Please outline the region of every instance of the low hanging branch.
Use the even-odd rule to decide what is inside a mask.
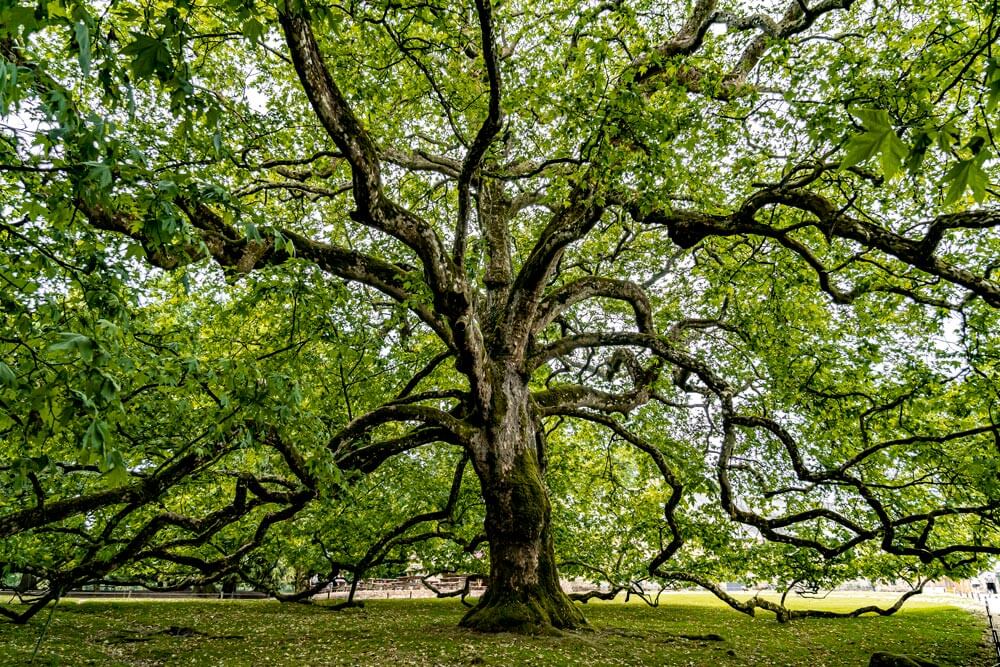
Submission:
[[[471,583],[473,579],[484,579],[485,577],[480,574],[468,574],[464,575],[464,582],[462,588],[451,591],[443,591],[432,583],[430,582],[430,578],[442,574],[442,572],[430,573],[421,577],[421,584],[434,593],[437,598],[443,598],[460,597],[460,602],[465,606],[471,608],[473,605],[465,600],[471,593]]]
[[[781,602],[775,602],[756,595],[746,601],[742,601],[729,594],[720,586],[707,578],[693,573],[664,570],[657,570],[652,574],[666,581],[684,582],[694,584],[710,592],[733,609],[753,617],[757,608],[774,613],[777,621],[781,623],[803,618],[852,618],[867,614],[874,614],[882,616],[889,616],[899,611],[907,600],[922,593],[926,582],[922,580],[915,586],[898,597],[890,607],[880,607],[876,605],[868,605],[845,612],[811,609],[790,609]]]

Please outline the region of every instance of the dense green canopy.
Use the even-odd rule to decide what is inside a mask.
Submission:
[[[975,571],[1000,552],[1000,296],[996,124],[1000,87],[996,4],[841,0],[536,2],[354,1],[0,2],[0,566],[5,574],[33,576],[44,588],[28,607],[0,612],[21,621],[71,588],[101,581],[173,588],[238,580],[273,593],[290,580],[302,600],[335,575],[458,570],[486,575],[490,591],[464,622],[482,630],[573,627],[586,621],[557,588],[557,570],[640,592],[676,581],[707,587],[746,613],[764,605],[785,621],[783,605],[730,599],[716,582],[732,579],[814,589],[857,578],[912,581]]]

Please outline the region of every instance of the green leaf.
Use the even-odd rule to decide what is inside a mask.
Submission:
[[[90,32],[88,27],[85,22],[81,21],[74,24],[74,38],[77,44],[78,50],[78,60],[82,71],[85,76],[89,74],[91,61],[91,47]]]
[[[95,348],[94,343],[91,339],[83,335],[71,332],[63,332],[59,334],[59,341],[51,345],[49,349],[54,351],[77,352],[84,362],[89,363],[93,362]]]
[[[100,162],[85,162],[84,164],[88,167],[87,176],[87,180],[97,184],[99,188],[106,188],[110,186],[113,180],[113,174],[111,168],[107,164]]]
[[[109,482],[114,485],[121,485],[128,481],[128,471],[121,453],[118,449],[112,449],[107,452],[103,459],[101,468],[106,475]]]
[[[99,395],[105,403],[110,403],[116,399],[120,390],[120,387],[116,379],[103,371],[99,371],[102,379],[100,386]]]
[[[961,134],[950,122],[943,125],[937,134],[938,144],[938,148],[943,152],[949,152],[955,144],[961,142]]]
[[[877,154],[881,145],[881,140],[879,136],[870,132],[866,132],[852,138],[848,143],[846,148],[847,152],[841,163],[841,169],[845,169],[864,162],[873,157]]]
[[[245,234],[248,240],[255,241],[261,241],[262,239],[257,226],[253,222],[247,221],[244,228]]]
[[[937,132],[927,129],[916,132],[913,141],[914,142],[906,161],[906,168],[912,173],[916,173],[922,164],[928,150],[935,140]]]
[[[91,411],[97,411],[97,406],[88,395],[81,391],[73,388],[70,392],[80,401],[80,405],[86,410]]]
[[[8,114],[11,103],[16,102],[18,93],[16,87],[18,76],[18,69],[16,64],[0,59],[0,116],[4,116]]]
[[[175,182],[170,180],[161,180],[156,183],[156,190],[168,197],[173,197],[180,193],[179,188]]]
[[[32,6],[24,5],[18,5],[14,3],[2,3],[5,5],[14,5],[0,8],[0,36],[12,35],[16,35],[19,30],[26,36],[38,29],[38,19]]]
[[[95,418],[89,425],[83,436],[81,444],[81,457],[85,463],[96,459],[100,462],[105,458],[108,445],[110,438],[106,422]]]
[[[943,203],[947,205],[955,204],[968,188],[972,190],[974,200],[981,203],[985,198],[989,180],[982,168],[982,164],[988,156],[988,152],[984,151],[976,157],[958,162],[944,175],[943,183],[950,183]]]
[[[886,179],[891,179],[899,172],[903,162],[906,158],[909,152],[908,148],[900,139],[894,131],[891,129],[886,132],[885,137],[881,146],[881,164],[883,173]]]
[[[862,121],[865,132],[853,137],[846,146],[846,154],[841,163],[841,169],[846,169],[864,162],[880,154],[880,164],[882,172],[886,179],[891,179],[899,172],[903,162],[911,152],[899,137],[891,125],[891,119],[886,111],[878,110],[856,110],[852,112]]]
[[[295,249],[292,241],[283,236],[280,232],[275,231],[273,237],[273,242],[275,250],[279,252],[284,251],[288,253],[288,255],[294,257],[295,253]]]
[[[14,388],[17,386],[17,379],[15,374],[8,364],[0,361],[0,383],[9,387]]]
[[[872,132],[883,132],[892,130],[892,122],[888,113],[884,110],[872,109],[856,109],[851,112],[860,120],[865,130]]]
[[[985,75],[985,83],[989,91],[986,108],[988,112],[993,112],[1000,101],[1000,58],[996,57],[992,57],[987,60],[987,65]]]
[[[128,245],[125,255],[126,258],[145,259],[146,255],[145,249],[138,243],[132,243]]]
[[[131,68],[134,75],[141,79],[149,78],[155,75],[162,79],[168,78],[173,70],[173,64],[171,56],[166,44],[161,40],[146,34],[133,31],[133,40],[122,52],[133,57]]]
[[[265,27],[260,21],[255,18],[251,18],[242,24],[242,34],[253,42],[259,42],[265,31]]]

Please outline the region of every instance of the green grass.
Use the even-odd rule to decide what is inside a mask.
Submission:
[[[464,608],[454,600],[373,600],[362,610],[330,611],[322,606],[287,605],[260,601],[213,602],[172,601],[60,602],[34,664],[75,666],[244,665],[579,665],[762,666],[863,667],[875,650],[909,653],[947,665],[974,667],[991,665],[990,653],[983,641],[983,619],[956,608],[916,602],[893,617],[825,620],[807,619],[779,626],[768,613],[754,619],[735,613],[704,594],[666,594],[659,609],[640,604],[592,603],[583,608],[594,630],[555,637],[481,636],[456,627]],[[0,665],[27,665],[48,615],[48,609],[23,627],[0,622]],[[834,598],[812,605],[828,608],[852,608],[876,598]],[[173,636],[157,634],[172,626],[191,628],[205,635]],[[678,636],[718,633],[725,641],[697,641]]]

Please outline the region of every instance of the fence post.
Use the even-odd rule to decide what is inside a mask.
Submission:
[[[998,661],[997,665],[1000,665],[1000,636],[998,636],[998,629],[993,622],[993,617],[989,607],[989,601],[986,600],[985,605],[990,631],[994,646],[995,653]]]

